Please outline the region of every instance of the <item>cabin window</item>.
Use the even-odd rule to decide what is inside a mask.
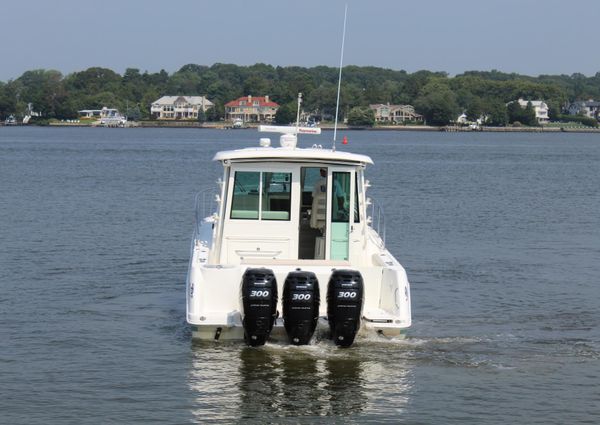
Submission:
[[[230,219],[271,220],[290,220],[291,194],[291,173],[263,172],[248,172],[236,171],[234,179],[234,185]]]
[[[231,213],[231,219],[259,219],[259,208],[260,172],[242,172],[238,171],[235,174]]]
[[[262,172],[262,198],[261,219],[266,220],[290,220],[291,194],[291,173]]]

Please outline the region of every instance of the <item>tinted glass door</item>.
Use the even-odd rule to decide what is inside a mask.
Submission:
[[[331,222],[330,259],[335,260],[348,260],[349,244],[350,216],[350,194],[351,186],[350,182],[351,174],[348,172],[332,172],[332,179],[331,202],[330,204]]]

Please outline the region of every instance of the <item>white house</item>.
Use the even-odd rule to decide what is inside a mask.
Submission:
[[[373,110],[375,114],[375,118],[376,122],[385,122],[402,123],[406,121],[423,121],[422,115],[416,113],[414,107],[411,105],[392,105],[388,103],[386,104],[372,104],[368,107]]]
[[[577,101],[570,104],[567,109],[570,115],[575,115],[582,114],[587,117],[592,118],[600,119],[600,102],[592,100],[586,101]]]
[[[199,110],[205,112],[210,108],[214,106],[214,104],[203,96],[164,96],[152,103],[151,108],[151,114],[153,118],[158,119],[174,120],[177,119],[197,119]]]
[[[520,97],[517,101],[522,108],[526,108],[530,101],[534,109],[536,118],[539,124],[544,124],[549,122],[549,117],[548,113],[549,109],[547,104],[541,100],[525,100]]]

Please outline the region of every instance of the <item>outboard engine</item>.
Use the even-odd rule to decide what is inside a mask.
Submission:
[[[293,271],[288,274],[285,281],[283,291],[283,310],[284,326],[291,343],[295,345],[299,345],[308,344],[315,330],[318,318],[320,301],[319,285],[315,274],[308,271]]]
[[[352,270],[334,270],[331,276],[328,284],[327,301],[328,305],[327,312],[332,337],[336,345],[344,347],[349,347],[353,342],[360,327],[360,320],[361,316],[364,292],[364,286],[363,279],[359,271]]]
[[[241,290],[242,319],[244,330],[245,340],[251,346],[255,346],[264,345],[273,327],[277,314],[276,308],[278,299],[277,284],[275,276],[272,270],[264,268],[248,268],[243,275]]]

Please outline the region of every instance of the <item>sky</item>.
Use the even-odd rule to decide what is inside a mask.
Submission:
[[[344,55],[344,65],[374,66],[414,72],[419,70],[444,71],[453,76],[470,70],[497,70],[529,75],[581,73],[590,77],[600,71],[600,40],[597,35],[600,19],[600,0],[418,0],[245,0],[210,1],[200,0],[125,0],[112,2],[72,0],[2,0],[0,4],[0,39],[3,45],[0,60],[0,82],[16,79],[25,71],[35,69],[55,69],[67,74],[94,66],[106,67],[122,74],[126,68],[137,68],[142,71],[157,72],[163,69],[171,73],[190,63],[209,65],[219,62],[246,65],[265,63],[277,66],[339,66],[344,7],[348,3],[347,31]]]

